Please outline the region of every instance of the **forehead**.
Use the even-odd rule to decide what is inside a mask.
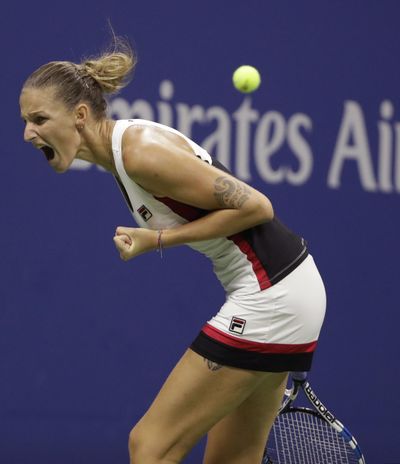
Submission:
[[[20,107],[22,116],[25,116],[33,112],[50,112],[59,111],[62,106],[65,106],[58,100],[56,100],[55,91],[55,87],[39,88],[32,88],[28,87],[23,89],[20,96]]]

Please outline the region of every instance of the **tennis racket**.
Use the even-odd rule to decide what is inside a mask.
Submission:
[[[271,430],[264,454],[262,464],[365,464],[365,459],[354,437],[321,402],[308,383],[305,372],[291,372],[292,388],[285,391],[285,398]],[[301,388],[312,408],[292,406]]]

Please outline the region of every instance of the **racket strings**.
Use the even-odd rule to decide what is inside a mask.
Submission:
[[[351,448],[339,433],[323,420],[312,414],[305,412],[296,411],[283,414],[277,417],[271,432],[267,447],[269,456],[273,464],[347,464],[360,463],[358,459]]]

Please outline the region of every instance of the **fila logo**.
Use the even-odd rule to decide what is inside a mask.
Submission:
[[[246,322],[246,320],[239,318],[234,316],[233,318],[232,316],[231,323],[229,329],[232,332],[236,333],[243,334],[244,329]]]
[[[137,211],[145,222],[146,222],[152,217],[152,213],[147,208],[145,205],[143,205],[137,209]]]

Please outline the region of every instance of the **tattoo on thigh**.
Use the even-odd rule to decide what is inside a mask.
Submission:
[[[244,184],[232,178],[225,176],[220,176],[215,180],[214,187],[215,190],[214,195],[218,202],[222,207],[229,208],[240,208],[249,198],[251,194],[251,190]]]
[[[224,366],[210,360],[206,358],[203,358],[204,362],[206,362],[208,369],[212,371],[216,371],[222,368]]]

